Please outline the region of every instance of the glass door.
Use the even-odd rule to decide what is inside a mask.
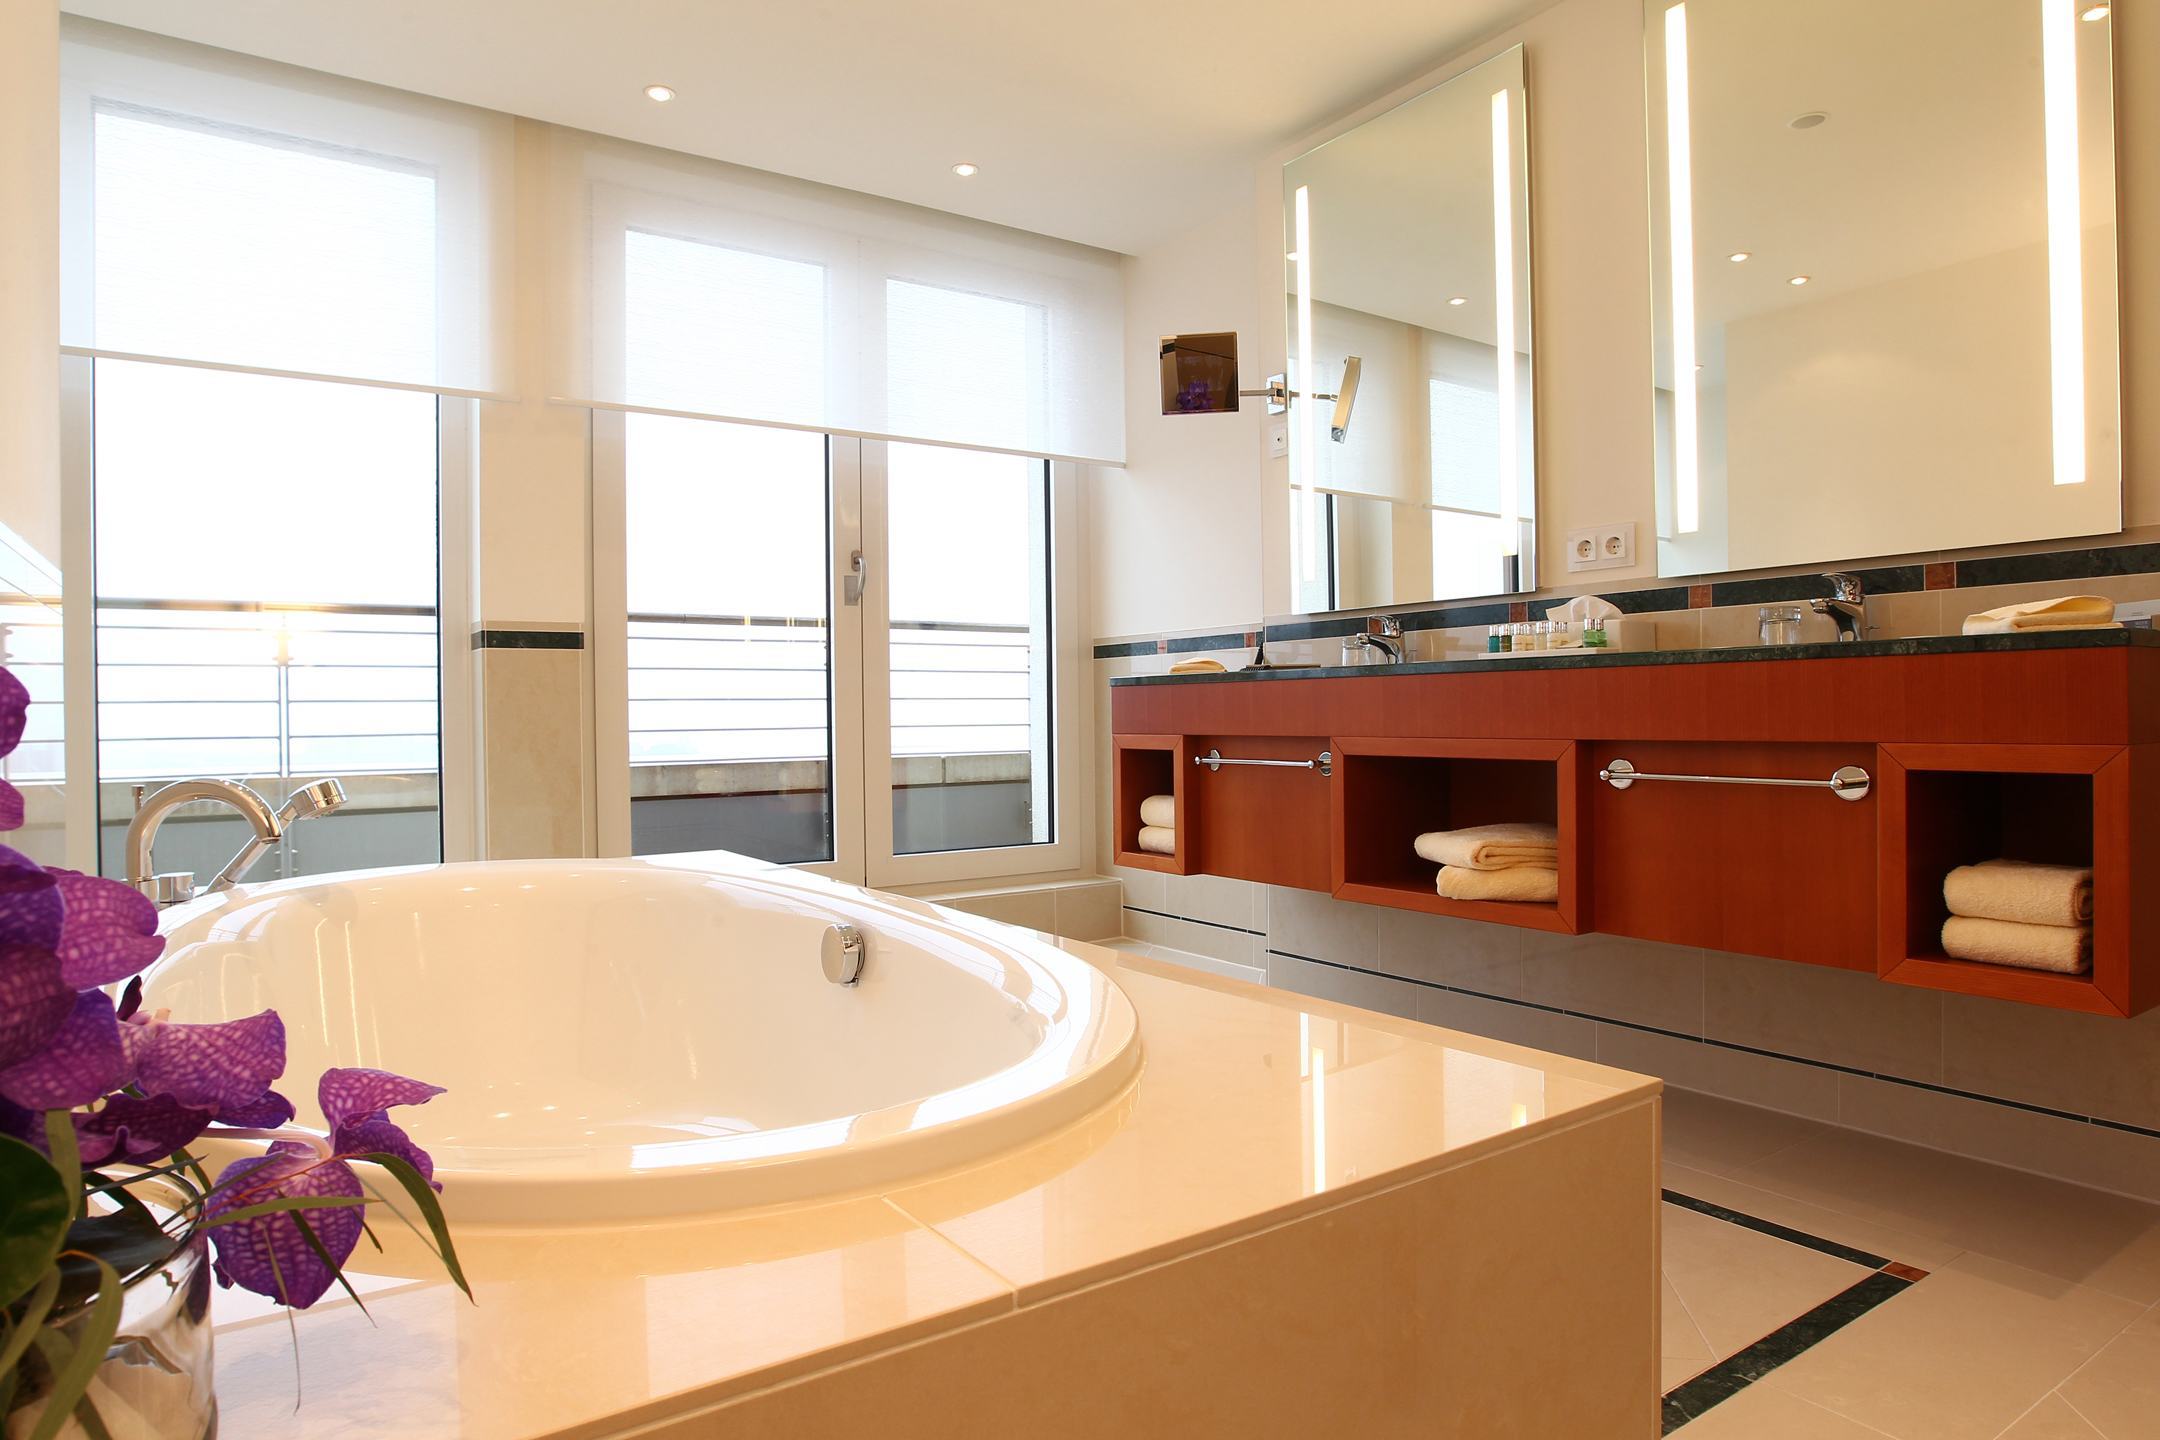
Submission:
[[[853,481],[835,465],[834,443],[822,434],[643,414],[608,416],[606,429],[620,432],[629,790],[627,853],[641,855],[724,849],[777,862],[838,870],[853,859],[855,825],[837,787],[840,692],[834,619],[833,536]],[[841,460],[852,469],[852,441]]]
[[[1071,868],[1079,847],[1060,824],[1059,795],[1074,793],[1067,755],[1076,703],[1059,662],[1058,587],[1071,581],[1054,560],[1059,506],[1072,503],[1051,462],[1024,457],[892,443],[706,420],[603,411],[594,413],[595,665],[602,854],[652,854],[726,850],[876,884],[921,883]]]

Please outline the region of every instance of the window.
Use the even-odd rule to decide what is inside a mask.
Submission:
[[[473,303],[447,215],[469,206],[459,162],[422,139],[440,129],[423,119],[261,86],[262,66],[225,76],[154,58],[127,39],[68,47],[68,328],[96,357],[67,359],[69,465],[89,482],[88,526],[71,521],[67,573],[90,576],[94,703],[80,713],[95,739],[97,866],[124,875],[123,839],[141,791],[195,775],[239,778],[279,805],[299,783],[331,775],[347,790],[343,809],[299,827],[249,873],[251,880],[438,860],[445,854],[444,718],[445,672],[446,619],[439,529],[465,479],[456,439],[470,435],[470,402],[438,396],[448,356],[471,377],[476,349],[457,323]],[[156,866],[209,878],[241,849],[248,827],[228,811],[176,814],[160,832]]]

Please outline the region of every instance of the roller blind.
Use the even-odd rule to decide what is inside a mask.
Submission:
[[[1112,253],[842,190],[571,131],[554,130],[548,172],[555,248],[550,292],[572,297],[573,322],[559,327],[551,393],[581,402],[1121,464],[1123,456],[1123,309],[1120,258]]]
[[[89,350],[485,393],[507,388],[512,123],[508,117],[71,17],[62,35],[63,343]]]

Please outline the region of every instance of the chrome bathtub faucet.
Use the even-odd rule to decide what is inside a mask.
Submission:
[[[156,835],[166,818],[181,806],[200,800],[220,800],[249,822],[255,834],[206,886],[208,894],[227,890],[240,881],[259,858],[299,821],[334,812],[346,802],[341,783],[327,777],[297,788],[282,808],[274,810],[261,794],[239,781],[199,778],[173,782],[140,799],[126,835],[127,882],[162,908],[186,902],[198,893],[193,874],[185,871],[156,874],[151,856]]]

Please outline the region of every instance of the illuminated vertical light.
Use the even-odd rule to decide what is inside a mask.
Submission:
[[[1503,87],[1491,96],[1496,325],[1499,479],[1502,556],[1516,556],[1519,546],[1518,444],[1514,223],[1510,92]]]
[[[1668,158],[1669,231],[1674,412],[1675,530],[1683,535],[1700,530],[1700,493],[1696,335],[1688,45],[1685,4],[1675,4],[1665,12],[1666,111]]]
[[[1316,370],[1312,308],[1312,269],[1309,186],[1298,186],[1294,199],[1295,270],[1297,287],[1298,371],[1292,417],[1296,431],[1301,472],[1297,510],[1301,579],[1308,584],[1317,577],[1318,529],[1314,503],[1317,463]]]
[[[1310,1050],[1312,1125],[1312,1193],[1322,1193],[1328,1189],[1328,1174],[1326,1153],[1327,1127],[1326,1100],[1326,1067],[1324,1050],[1315,1047]]]
[[[2077,78],[2077,0],[2040,0],[2042,43],[2050,300],[2053,481],[2057,486],[2083,483],[2086,478],[2086,434],[2082,271],[2082,235]]]

